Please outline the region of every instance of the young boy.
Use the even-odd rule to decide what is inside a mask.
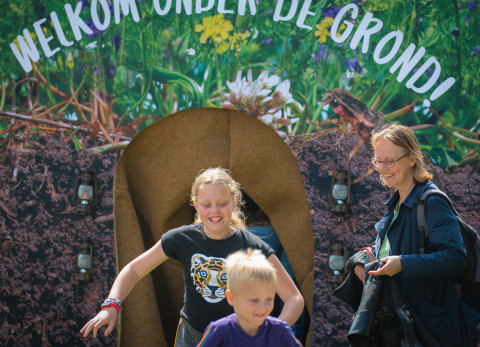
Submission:
[[[269,316],[273,308],[276,283],[276,271],[260,251],[249,249],[245,251],[238,251],[228,256],[225,262],[225,268],[227,275],[227,284],[226,297],[228,302],[234,309],[235,313],[211,323],[206,329],[202,339],[197,347],[242,347],[246,346],[253,347],[266,347],[270,346],[281,347],[297,347],[302,345],[294,336],[290,327],[284,322],[276,318]]]

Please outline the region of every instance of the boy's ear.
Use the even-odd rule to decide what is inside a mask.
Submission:
[[[227,303],[228,301],[229,305],[233,306],[233,304],[234,300],[230,289],[227,289],[225,293],[226,295]]]

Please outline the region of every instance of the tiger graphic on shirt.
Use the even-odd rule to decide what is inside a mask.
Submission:
[[[210,257],[197,253],[192,256],[190,272],[195,288],[208,303],[216,303],[221,301],[225,298],[225,294],[227,282],[227,276],[224,265],[225,259],[216,257]]]

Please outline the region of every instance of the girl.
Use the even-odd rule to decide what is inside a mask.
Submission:
[[[114,328],[118,312],[121,308],[121,303],[137,282],[170,257],[179,260],[183,267],[185,290],[184,305],[180,312],[181,317],[175,342],[175,347],[194,346],[200,341],[207,324],[234,312],[225,298],[226,284],[226,274],[224,268],[224,260],[230,253],[249,248],[260,249],[277,271],[277,292],[285,304],[279,318],[291,325],[299,318],[304,306],[303,298],[271,248],[257,237],[246,231],[241,206],[243,202],[239,184],[234,181],[227,170],[220,168],[211,168],[200,173],[194,181],[191,192],[191,201],[196,210],[195,223],[167,231],[157,244],[125,266],[119,274],[112,287],[108,297],[102,306],[102,310],[79,331],[86,337],[91,332],[95,338],[99,328],[108,324],[105,335],[109,334]]]

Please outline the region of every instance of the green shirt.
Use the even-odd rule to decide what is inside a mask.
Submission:
[[[387,235],[388,237],[388,229],[387,232],[381,245],[380,249],[378,253],[378,259],[381,259],[386,257],[389,256],[390,250],[390,245]],[[397,217],[399,209],[399,205],[397,204],[396,208],[395,208],[393,217],[389,227],[389,229]]]

